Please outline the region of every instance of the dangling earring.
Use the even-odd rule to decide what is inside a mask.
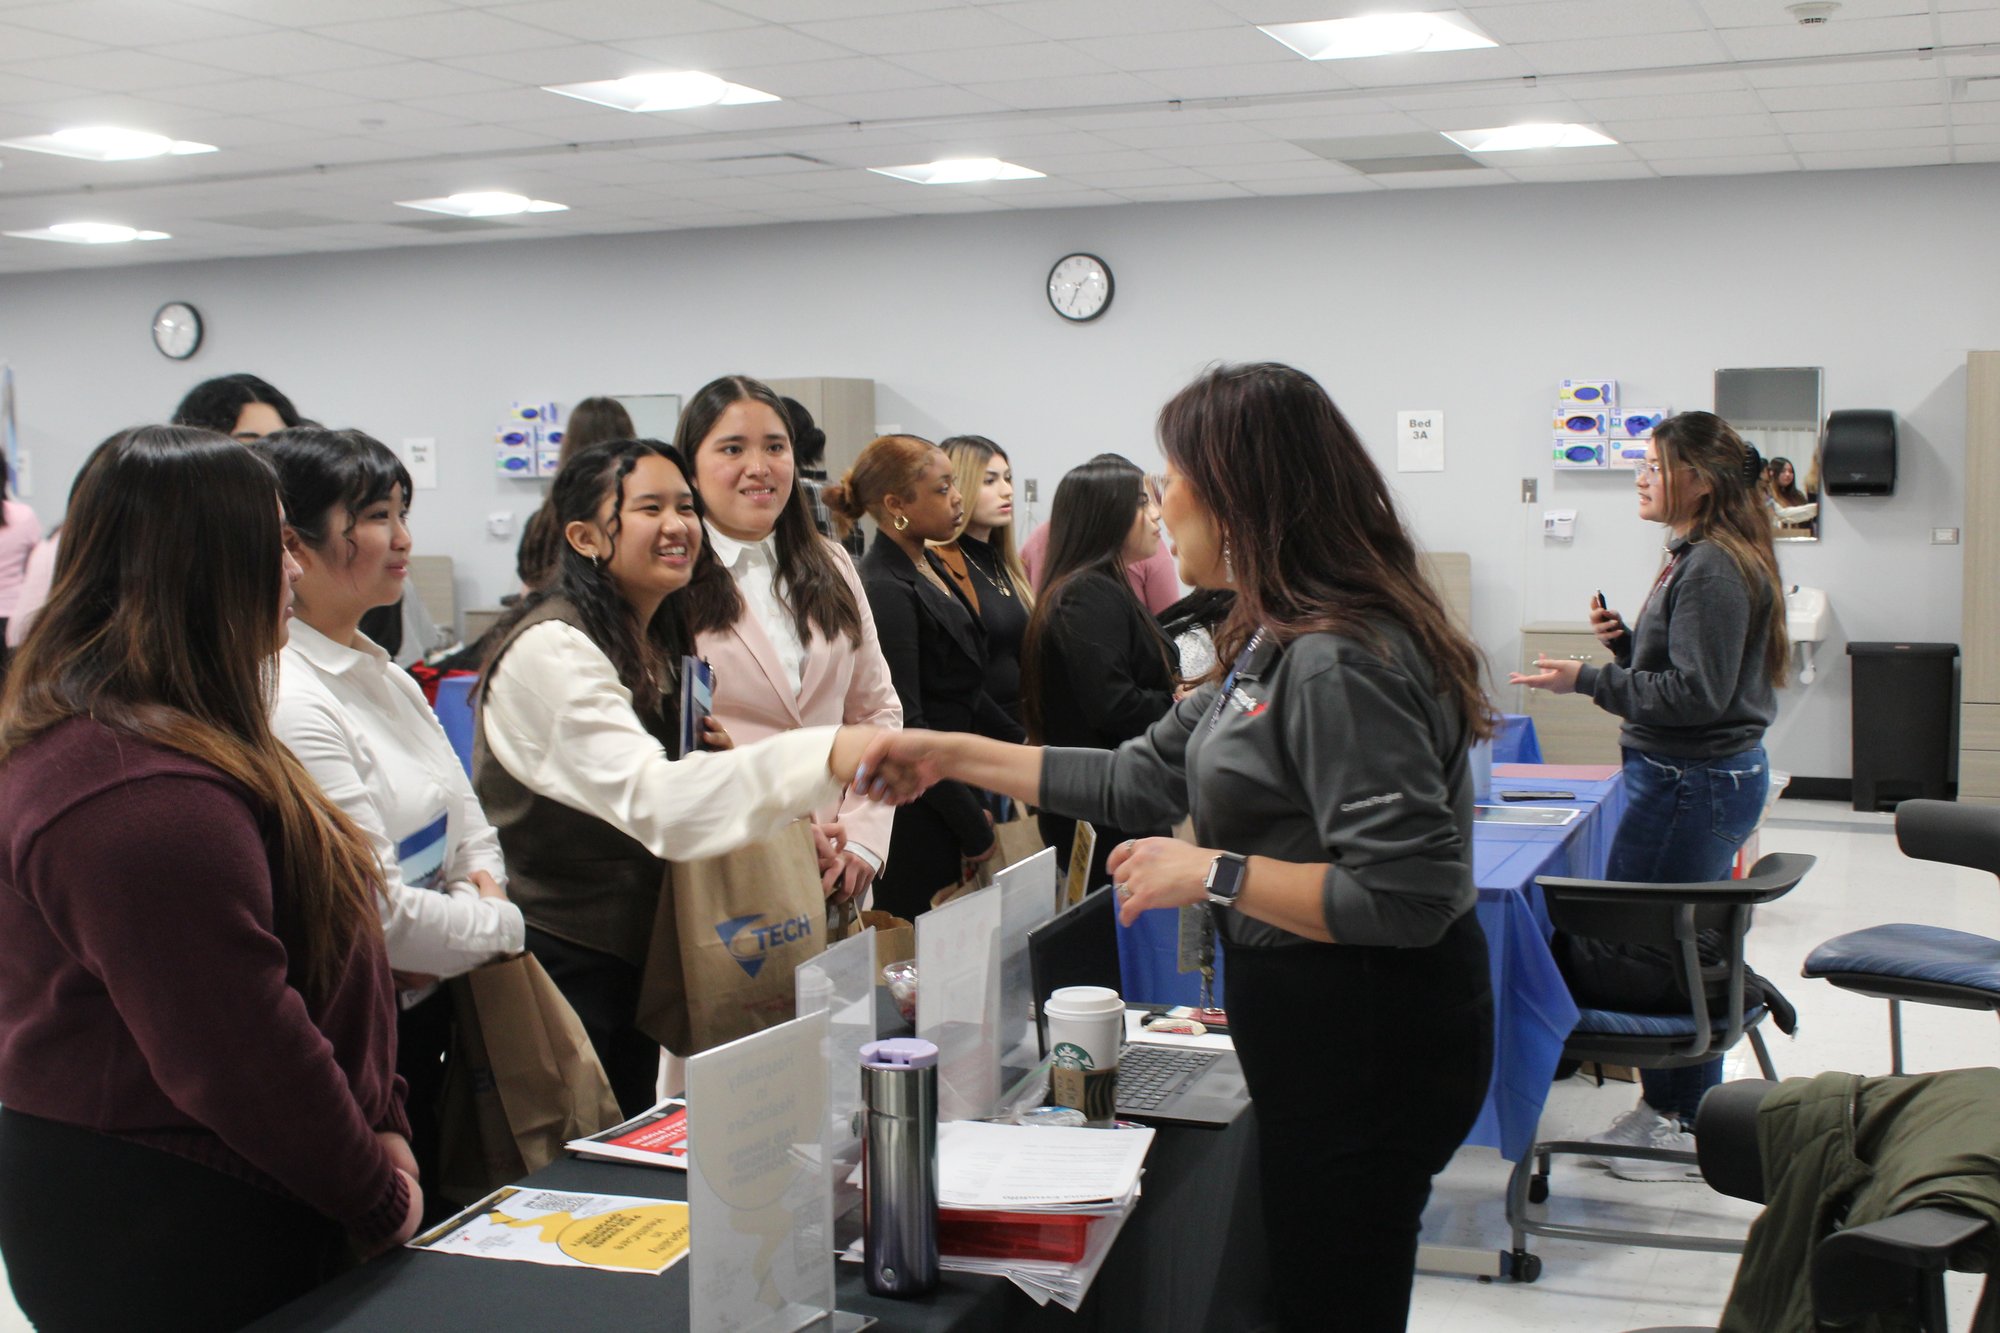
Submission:
[[[1230,545],[1225,540],[1222,553],[1225,570],[1225,578],[1226,582],[1233,584],[1235,580]]]
[[[906,514],[898,514],[894,520],[893,526],[896,531],[900,532],[904,531],[908,528],[909,522]]]
[[[603,561],[600,555],[593,553],[591,557],[594,569],[601,571],[603,565]]]

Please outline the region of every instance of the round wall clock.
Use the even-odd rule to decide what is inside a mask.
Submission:
[[[151,331],[153,342],[160,353],[174,360],[185,360],[194,355],[201,345],[204,330],[201,315],[191,304],[175,300],[160,307],[153,317]]]
[[[1089,253],[1073,253],[1058,260],[1050,271],[1047,281],[1047,298],[1057,314],[1073,322],[1087,322],[1102,315],[1110,303],[1114,291],[1111,271],[1103,260]]]

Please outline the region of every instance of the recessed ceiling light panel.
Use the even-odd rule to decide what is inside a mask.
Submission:
[[[561,211],[567,211],[567,205],[552,201],[533,199],[514,193],[498,191],[478,191],[459,193],[444,197],[417,200],[397,201],[398,206],[459,217],[478,218]]]
[[[4,232],[7,237],[90,245],[113,244],[171,239],[169,233],[140,230],[117,224],[97,222],[72,222],[55,224],[45,229]]]
[[[1045,173],[992,158],[965,158],[941,160],[925,164],[868,169],[876,173],[919,184],[932,185],[975,183],[999,180],[1043,179]]]
[[[1585,125],[1574,124],[1537,123],[1482,129],[1443,132],[1444,137],[1471,153],[1489,153],[1535,149],[1589,147],[1615,145],[1616,140]]]
[[[542,90],[629,112],[664,112],[720,105],[731,106],[782,100],[776,96],[698,71],[671,71],[630,76],[621,79],[546,86]]]
[[[1455,14],[1423,13],[1390,13],[1343,19],[1259,26],[1261,31],[1309,59],[1316,61],[1373,57],[1396,54],[1428,53],[1494,47],[1497,43],[1479,31],[1469,20]]]
[[[0,141],[0,146],[99,162],[148,159],[162,156],[201,154],[218,151],[213,145],[176,140],[154,133],[107,126],[69,128],[46,135]]]

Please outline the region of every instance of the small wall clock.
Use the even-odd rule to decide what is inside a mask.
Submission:
[[[1102,315],[1110,304],[1114,289],[1111,271],[1101,258],[1087,253],[1073,253],[1058,260],[1049,273],[1047,281],[1047,298],[1057,314],[1070,321],[1079,323],[1091,321]]]
[[[177,360],[185,360],[193,356],[201,345],[204,331],[202,318],[196,308],[187,302],[173,301],[162,306],[153,316],[151,334],[157,350],[166,357]]]

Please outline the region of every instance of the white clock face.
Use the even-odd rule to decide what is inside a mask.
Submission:
[[[172,302],[160,308],[154,317],[152,334],[156,347],[163,355],[177,360],[189,358],[199,348],[203,331],[199,313],[190,305],[183,302]]]
[[[1067,256],[1058,261],[1049,273],[1047,288],[1048,299],[1055,311],[1064,318],[1077,322],[1089,321],[1102,314],[1111,300],[1113,289],[1111,273],[1103,261],[1093,255],[1079,253]]]

